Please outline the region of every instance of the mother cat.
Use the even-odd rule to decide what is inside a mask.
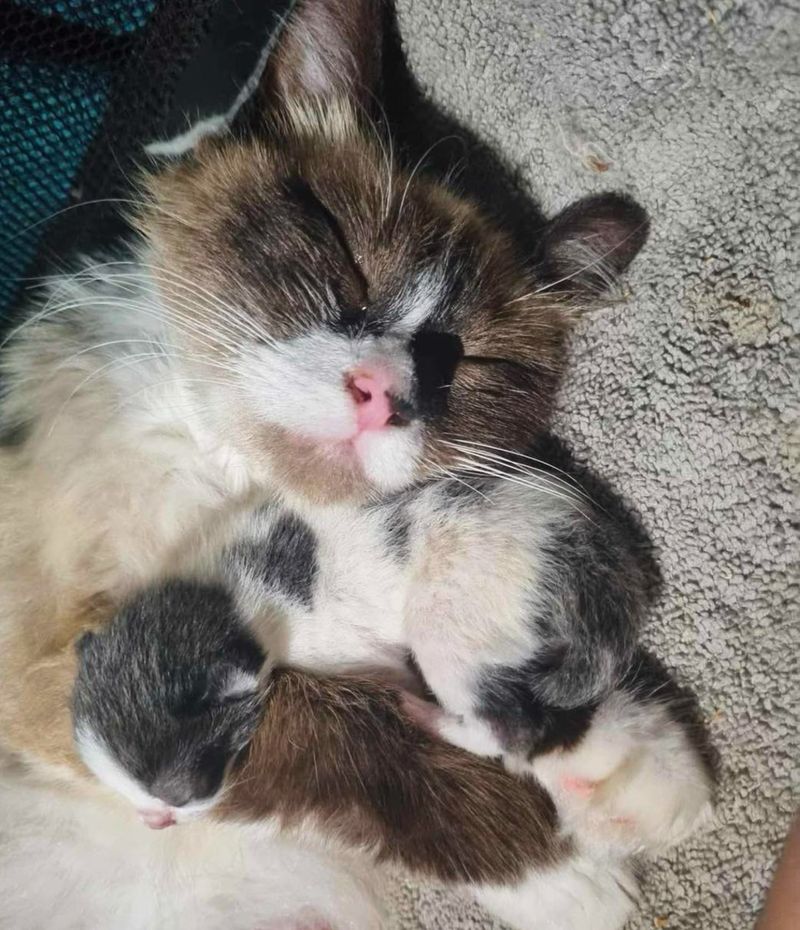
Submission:
[[[72,744],[69,710],[77,635],[140,587],[169,575],[202,573],[210,555],[231,539],[242,513],[274,501],[294,514],[274,550],[278,592],[309,622],[291,625],[283,659],[317,669],[401,664],[408,643],[451,719],[449,737],[518,765],[571,735],[577,747],[537,757],[534,765],[578,830],[616,849],[653,849],[688,833],[708,803],[709,781],[681,725],[659,704],[638,701],[617,687],[632,657],[632,630],[641,608],[640,582],[622,540],[584,513],[589,506],[522,465],[529,440],[545,427],[564,361],[570,322],[602,282],[624,270],[645,239],[645,217],[630,201],[610,195],[579,204],[550,221],[533,271],[473,205],[401,166],[367,119],[379,80],[381,6],[369,0],[306,0],[294,10],[257,92],[265,117],[260,139],[204,141],[191,157],[149,179],[137,222],[141,236],[128,256],[95,262],[53,284],[48,302],[33,311],[5,354],[0,528],[2,657],[0,739],[11,756],[3,781],[6,833],[0,897],[3,921],[16,928],[183,926],[251,930],[269,917],[303,926],[298,902],[340,926],[381,926],[381,917],[349,858],[302,850],[252,826],[190,824],[155,838],[85,781]],[[556,585],[560,608],[542,616],[536,592]],[[26,878],[34,860],[39,870],[35,897]]]

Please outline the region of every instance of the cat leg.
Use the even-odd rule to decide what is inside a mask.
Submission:
[[[578,855],[566,863],[549,870],[539,870],[530,873],[519,883],[512,885],[474,887],[473,893],[477,901],[492,914],[516,930],[620,930],[635,907],[638,894],[635,880],[629,866],[608,859],[598,860]]]

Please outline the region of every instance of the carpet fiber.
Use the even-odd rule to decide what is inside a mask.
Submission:
[[[434,101],[499,151],[548,215],[579,196],[607,189],[629,190],[652,214],[652,237],[628,276],[630,299],[583,320],[575,341],[573,371],[564,392],[557,430],[639,513],[657,548],[665,582],[646,634],[648,642],[698,695],[723,766],[717,822],[712,828],[648,870],[642,909],[632,928],[744,930],[752,925],[798,797],[798,557],[796,495],[798,472],[798,270],[791,237],[799,221],[796,130],[800,122],[799,22],[787,2],[698,3],[621,0],[399,0],[399,20],[412,70]],[[402,929],[473,930],[494,924],[442,892],[404,883],[395,900]]]

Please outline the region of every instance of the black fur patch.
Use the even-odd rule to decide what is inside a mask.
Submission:
[[[505,749],[523,754],[529,758],[537,754],[547,752],[557,747],[569,748],[583,736],[590,724],[596,709],[595,704],[566,709],[547,704],[536,697],[531,686],[536,673],[532,662],[518,667],[506,666],[496,667],[484,673],[478,686],[478,715],[490,722],[496,735]]]
[[[450,333],[421,330],[414,335],[411,344],[411,352],[416,377],[415,406],[420,416],[426,419],[443,415],[447,410],[448,393],[458,364],[464,355],[463,343],[458,335]]]
[[[397,559],[404,562],[409,558],[410,550],[411,521],[405,508],[400,505],[390,512],[386,519],[385,524],[387,543],[390,550]]]
[[[498,483],[498,479],[470,474],[465,474],[463,477],[459,476],[451,479],[442,479],[438,482],[437,486],[441,491],[446,502],[453,502],[459,504],[466,503],[473,504],[486,502],[492,490]],[[457,474],[458,470],[454,468],[453,473]]]
[[[33,421],[24,421],[16,424],[0,426],[0,447],[7,448],[16,448],[22,446],[27,440],[32,430],[33,425]]]
[[[532,619],[537,638],[545,646],[528,664],[538,695],[548,703],[568,707],[584,703],[587,693],[599,698],[631,663],[638,625],[646,604],[645,583],[630,544],[614,520],[599,512],[593,512],[588,518],[575,513],[566,521],[553,526],[541,548],[541,560],[546,567],[540,589],[534,592]]]
[[[308,525],[294,515],[284,514],[275,521],[265,541],[245,541],[237,544],[230,550],[230,557],[234,565],[261,579],[266,586],[275,590],[307,607],[311,607],[318,568],[316,538]]]
[[[479,682],[476,712],[490,722],[505,748],[530,755],[573,743],[584,734],[599,703],[616,687],[632,664],[638,623],[645,606],[644,581],[628,543],[615,522],[600,512],[586,516],[576,513],[550,527],[540,549],[543,572],[531,597],[531,623],[537,650],[517,665],[487,668]]]

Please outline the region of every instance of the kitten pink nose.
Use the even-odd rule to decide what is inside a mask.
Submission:
[[[352,374],[346,380],[346,387],[356,405],[357,424],[360,431],[381,429],[389,423],[395,415],[390,390],[392,385],[390,377],[386,372],[376,369]]]
[[[174,814],[170,811],[158,810],[159,811],[145,810],[140,810],[139,813],[140,820],[147,826],[153,829],[159,830],[174,825],[176,822]]]

